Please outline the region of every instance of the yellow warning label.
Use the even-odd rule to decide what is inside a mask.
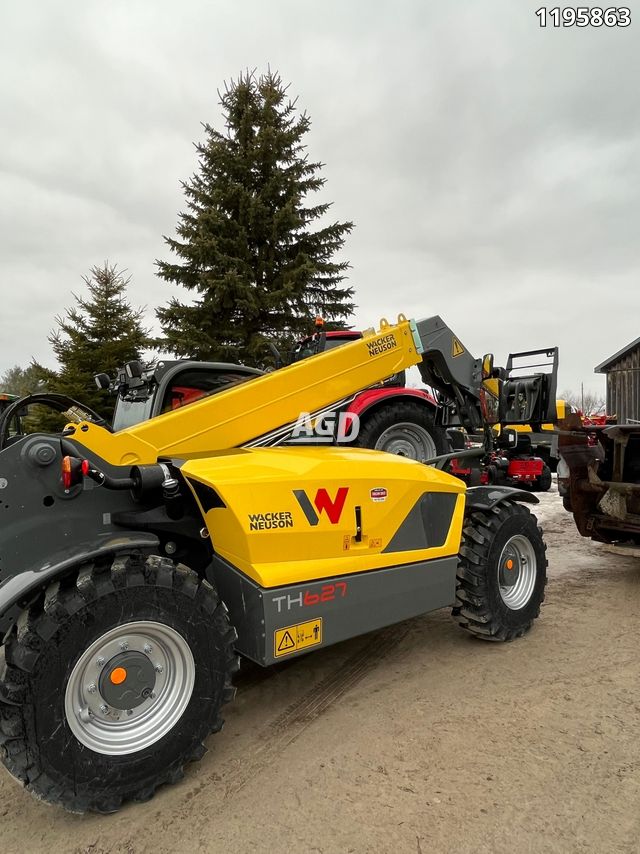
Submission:
[[[274,657],[278,657],[308,648],[322,643],[322,617],[299,624],[276,630],[274,634]]]
[[[453,337],[452,344],[452,357],[457,357],[464,354],[465,350],[460,342],[457,338]]]
[[[296,644],[290,631],[285,629],[284,633],[276,632],[276,655],[285,653],[293,650],[296,648]],[[281,637],[277,637],[280,633]]]

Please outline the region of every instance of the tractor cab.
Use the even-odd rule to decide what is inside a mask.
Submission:
[[[342,345],[350,343],[363,337],[363,333],[358,330],[344,329],[325,331],[323,318],[316,318],[315,326],[317,331],[297,342],[291,352],[290,362],[294,363],[306,358],[326,352]],[[377,385],[387,387],[403,387],[406,383],[405,371],[400,371]]]
[[[291,355],[291,362],[296,362],[313,355],[325,352],[339,346],[362,338],[362,333],[356,330],[344,329],[328,331],[323,331],[324,323],[321,318],[316,318],[316,332],[298,341],[293,348]]]

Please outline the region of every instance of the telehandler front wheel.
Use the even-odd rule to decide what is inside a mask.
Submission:
[[[457,577],[456,604],[452,612],[463,628],[481,638],[494,641],[509,641],[524,634],[539,615],[546,583],[546,547],[535,517],[524,505],[507,500],[488,511],[472,511],[465,520]]]
[[[190,570],[163,557],[120,556],[106,566],[86,564],[76,576],[51,584],[38,602],[23,612],[0,649],[0,739],[5,766],[37,797],[76,812],[114,812],[125,801],[151,799],[158,786],[181,779],[184,764],[204,755],[203,739],[222,728],[221,706],[233,696],[231,678],[239,663],[233,650],[236,634],[213,588]]]

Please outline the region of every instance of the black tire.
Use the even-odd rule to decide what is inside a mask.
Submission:
[[[536,519],[524,505],[508,500],[489,511],[472,511],[465,520],[457,577],[456,604],[452,614],[460,619],[459,624],[466,630],[483,639],[495,641],[509,641],[521,636],[530,629],[534,621],[539,615],[546,583],[546,547]],[[528,542],[535,565],[530,560],[532,588],[528,597],[517,607],[511,607],[503,597],[518,588],[501,586],[501,572],[506,573],[506,567],[499,566],[501,558],[505,561],[505,545],[514,542]]]
[[[230,679],[239,666],[234,650],[236,634],[229,622],[227,612],[211,585],[184,566],[161,556],[120,555],[107,565],[86,564],[73,577],[51,584],[37,603],[24,610],[0,647],[0,752],[7,769],[37,797],[75,812],[114,812],[127,800],[149,800],[161,784],[176,782],[182,777],[184,763],[201,758],[205,751],[203,739],[222,728],[221,706],[235,695]],[[146,748],[121,755],[98,752],[76,738],[65,713],[65,692],[75,666],[93,643],[101,640],[108,631],[139,620],[179,635],[194,659],[189,667],[193,682],[189,702],[162,737]]]
[[[545,492],[551,488],[552,482],[552,476],[550,468],[544,463],[542,473],[539,478],[535,481],[533,488],[534,491]]]
[[[434,456],[449,453],[450,449],[448,438],[445,429],[433,424],[433,416],[425,406],[411,401],[396,401],[392,403],[385,404],[368,416],[363,416],[358,436],[354,443],[357,447],[386,450],[386,447],[379,448],[381,440],[386,442],[386,437],[393,436],[393,428],[397,425],[406,424],[413,425],[417,428],[416,437],[423,431],[431,442],[431,450],[435,451]],[[411,451],[409,446],[413,443],[409,442],[403,445],[406,449],[401,455],[417,460],[418,454]],[[398,426],[398,437],[402,429]],[[391,453],[399,453],[390,449]]]

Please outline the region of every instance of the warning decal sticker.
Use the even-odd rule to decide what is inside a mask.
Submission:
[[[453,337],[452,344],[452,357],[457,357],[463,354],[465,351],[462,345],[457,338]]]
[[[276,630],[274,633],[274,657],[279,657],[311,647],[322,643],[322,617],[299,624]]]
[[[276,655],[285,653],[295,649],[296,648],[296,644],[289,630],[286,630],[279,641],[276,639],[277,646],[276,649]]]

